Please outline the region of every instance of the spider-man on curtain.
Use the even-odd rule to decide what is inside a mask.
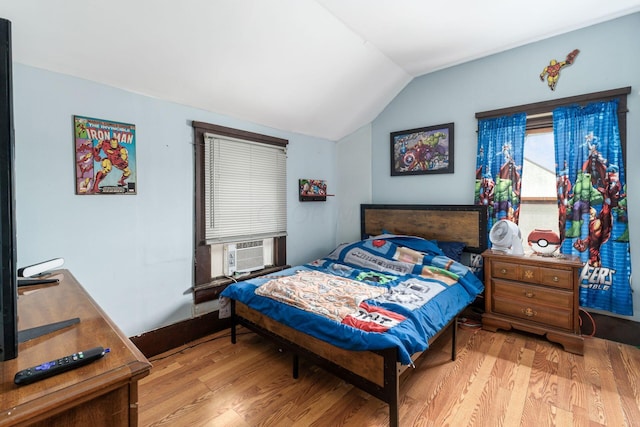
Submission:
[[[517,115],[478,120],[478,146],[476,172],[475,204],[489,206],[487,230],[491,230],[494,223],[500,219],[508,219],[518,224],[521,184],[521,175],[526,127],[526,113],[515,114]]]
[[[561,253],[578,255],[585,264],[580,277],[580,306],[610,311],[623,315],[633,315],[633,311],[630,278],[631,273],[625,177],[617,118],[617,100],[606,102],[595,102],[584,107],[576,106],[558,108],[553,112],[559,215],[559,228],[562,242]]]

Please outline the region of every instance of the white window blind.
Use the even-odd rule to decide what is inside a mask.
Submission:
[[[215,243],[266,238],[286,235],[286,151],[284,147],[241,140],[207,133],[205,137],[205,203],[206,237],[208,243]]]

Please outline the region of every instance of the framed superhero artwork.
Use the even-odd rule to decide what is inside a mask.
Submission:
[[[76,194],[81,195],[124,194],[136,194],[137,189],[136,178],[136,136],[135,125],[74,115],[75,179]]]
[[[394,132],[390,133],[390,140],[391,176],[450,173],[454,173],[454,123],[446,124]]]

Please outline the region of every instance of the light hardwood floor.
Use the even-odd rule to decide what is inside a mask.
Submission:
[[[443,335],[401,381],[400,426],[536,426],[640,426],[640,348],[596,338],[585,338],[585,356],[579,356],[564,352],[561,347],[536,336],[515,332],[493,332],[459,328],[458,353],[456,361],[450,361],[450,333]],[[191,345],[153,358],[151,375],[140,381],[139,402],[139,425],[146,426],[388,426],[388,405],[304,361],[300,361],[300,377],[295,381],[291,375],[291,355],[280,351],[268,341],[243,329],[236,345],[231,344],[226,330]]]

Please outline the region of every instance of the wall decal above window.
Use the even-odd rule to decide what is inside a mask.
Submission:
[[[545,74],[547,77],[547,83],[552,92],[555,88],[559,78],[561,69],[572,64],[575,60],[580,51],[576,49],[569,53],[564,61],[558,62],[556,59],[552,59],[549,64],[545,67],[540,75],[540,80],[543,81],[545,80]]]

